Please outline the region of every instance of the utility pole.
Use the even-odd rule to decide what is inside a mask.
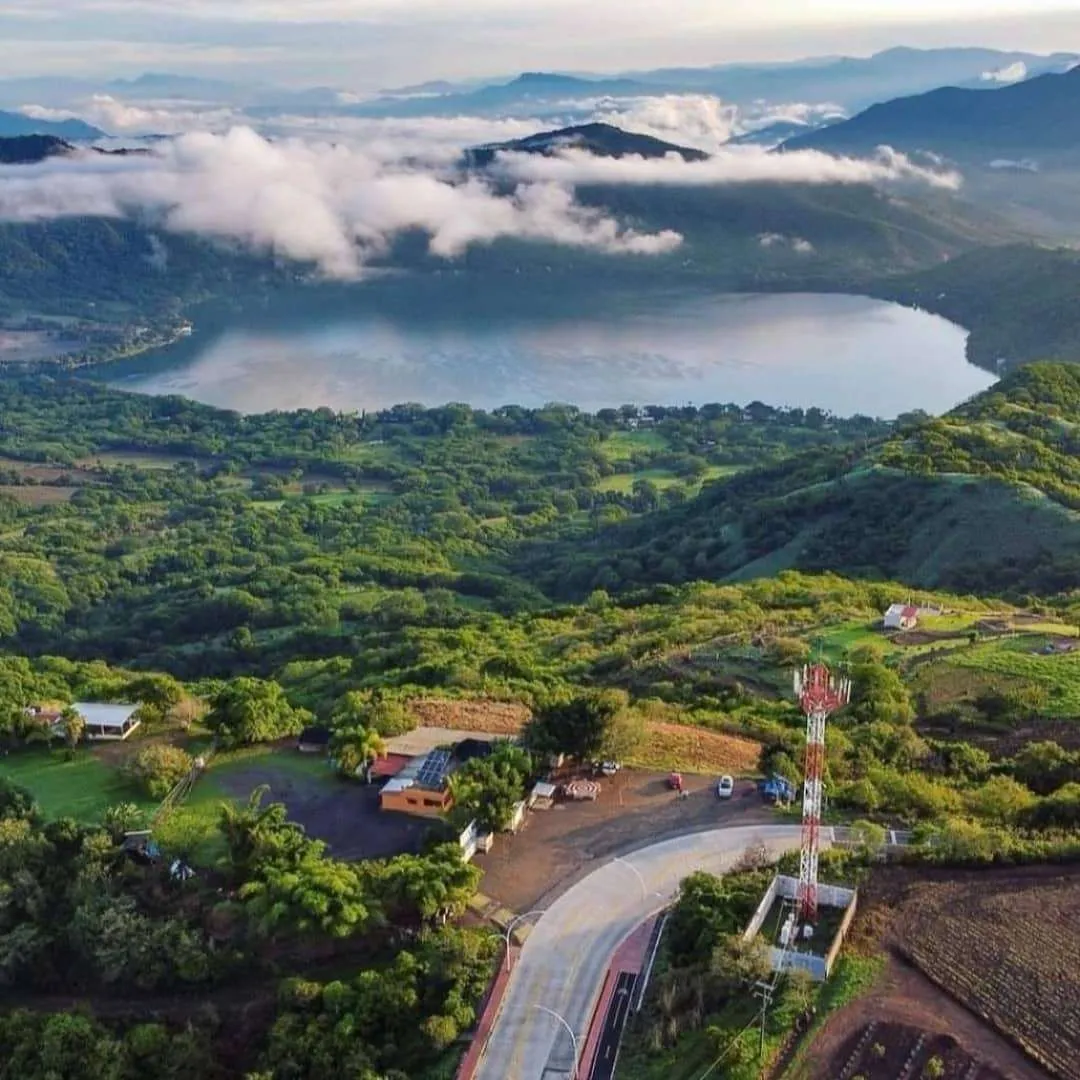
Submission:
[[[759,1017],[759,1044],[758,1059],[761,1060],[764,1054],[765,1030],[768,1010],[771,1006],[776,987],[776,979],[772,981],[759,981],[754,984],[754,996],[761,999],[761,1007]]]

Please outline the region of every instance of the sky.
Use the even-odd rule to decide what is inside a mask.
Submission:
[[[0,5],[0,72],[6,77],[64,74],[93,77],[133,75],[152,70],[244,79],[264,79],[292,85],[332,85],[362,92],[432,78],[486,77],[525,70],[604,71],[742,61],[780,60],[827,54],[863,55],[898,44],[921,46],[978,45],[1034,51],[1080,50],[1080,0],[763,0],[757,4],[737,0],[5,0]]]

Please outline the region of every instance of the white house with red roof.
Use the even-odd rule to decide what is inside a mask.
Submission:
[[[900,604],[892,604],[884,614],[883,625],[885,630],[911,630],[917,626],[919,613],[919,609],[915,606]]]

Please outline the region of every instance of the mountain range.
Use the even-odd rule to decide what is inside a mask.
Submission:
[[[537,107],[546,109],[545,115],[566,114],[575,99],[651,96],[668,93],[706,93],[735,104],[830,103],[851,112],[877,102],[950,84],[989,90],[1042,73],[1063,71],[1080,61],[1077,54],[1061,53],[1048,56],[983,49],[935,49],[894,48],[866,58],[834,57],[775,64],[723,65],[701,68],[674,68],[635,72],[619,77],[531,73],[478,88],[470,84],[437,83],[384,94],[376,99],[343,109],[351,115],[400,116],[512,113],[535,116]]]
[[[814,149],[837,153],[865,153],[883,144],[907,152],[929,151],[956,160],[989,165],[1050,156],[1077,156],[1080,151],[1080,66],[1062,74],[1045,74],[990,93],[951,86],[873,106],[855,117],[786,141],[786,149]]]

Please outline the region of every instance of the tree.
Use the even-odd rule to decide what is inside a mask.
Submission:
[[[69,706],[62,711],[61,716],[65,741],[69,751],[73,751],[84,735],[86,727],[86,722],[82,715],[75,709]]]
[[[612,690],[586,692],[567,699],[556,700],[540,706],[526,730],[525,739],[528,746],[539,753],[556,754],[563,753],[578,760],[585,761],[597,758],[603,750],[605,739],[616,716],[627,707],[628,697],[624,692]]]
[[[1036,803],[1036,796],[1026,787],[1010,777],[999,775],[990,778],[968,794],[967,799],[971,811],[978,816],[1003,824],[1014,823]]]
[[[336,729],[362,728],[385,738],[389,738],[412,731],[416,726],[415,718],[411,715],[400,700],[378,692],[350,691],[343,695],[336,704],[331,715],[331,726]]]
[[[129,695],[142,703],[144,713],[148,710],[155,719],[164,719],[184,698],[184,688],[176,679],[169,675],[147,675],[135,680],[126,688]]]
[[[864,722],[906,723],[914,717],[910,693],[897,672],[881,663],[870,662],[856,665],[852,672],[853,689],[851,710],[856,718]]]
[[[120,803],[108,807],[103,814],[102,825],[109,833],[115,842],[120,842],[127,833],[137,830],[144,823],[144,815],[142,810],[136,805],[132,803]]]
[[[212,707],[205,720],[206,725],[226,748],[271,741],[301,732],[312,717],[306,710],[293,708],[288,701],[282,688],[277,682],[244,677],[227,683],[212,700]]]
[[[180,748],[166,744],[153,744],[143,748],[125,762],[123,772],[150,797],[156,799],[163,799],[178,782],[190,773],[194,764],[193,757]]]
[[[600,754],[604,760],[620,762],[632,757],[640,748],[647,734],[647,725],[644,715],[636,708],[623,708],[611,718],[606,728]]]
[[[361,726],[352,726],[336,729],[333,733],[330,744],[330,753],[341,776],[351,779],[356,779],[360,771],[376,760],[385,753],[385,743],[381,735],[375,731]]]
[[[525,751],[510,743],[497,744],[489,756],[473,759],[451,776],[451,788],[454,799],[454,817],[463,826],[474,820],[481,832],[499,832],[509,827],[515,807],[524,797],[526,783],[532,770],[531,759]]]

